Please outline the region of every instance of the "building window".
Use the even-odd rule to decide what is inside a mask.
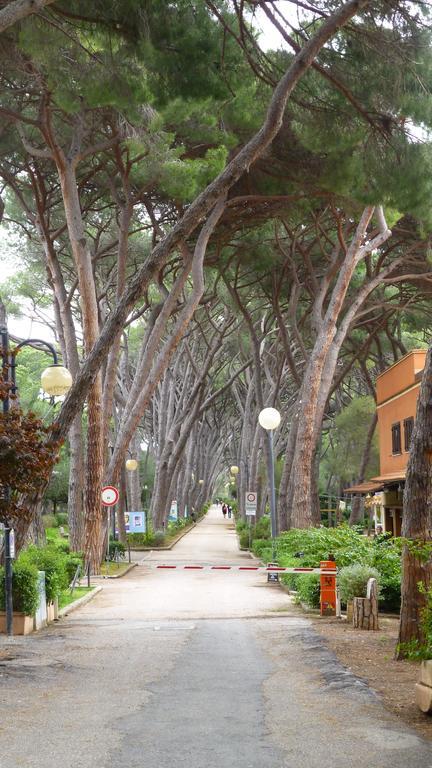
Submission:
[[[409,452],[411,442],[414,425],[414,417],[410,417],[404,420],[404,450]]]
[[[397,424],[392,425],[392,454],[401,454],[401,426],[399,421]]]

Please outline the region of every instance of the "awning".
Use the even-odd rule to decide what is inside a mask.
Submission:
[[[398,471],[399,472],[390,473],[377,477],[371,478],[371,482],[378,483],[382,483],[380,484],[387,485],[397,483],[405,480],[406,472],[405,468]]]
[[[382,490],[384,484],[376,482],[377,478],[372,479],[374,480],[367,481],[344,489],[344,493],[349,494],[364,494],[373,493]]]

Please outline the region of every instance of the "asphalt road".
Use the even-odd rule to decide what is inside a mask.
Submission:
[[[127,578],[104,582],[103,592],[87,606],[40,633],[24,639],[0,639],[0,650],[9,653],[11,659],[0,662],[0,768],[139,768],[298,768],[408,768],[432,768],[432,747],[386,712],[375,695],[336,660],[307,620],[290,611],[290,598],[275,585],[268,585],[263,574],[235,571],[211,571],[155,570],[157,562],[169,564],[246,564],[249,555],[239,552],[232,522],[223,520],[220,510],[214,510],[169,552],[148,554]]]

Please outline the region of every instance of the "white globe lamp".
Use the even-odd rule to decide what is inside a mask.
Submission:
[[[41,375],[41,387],[45,393],[52,397],[64,396],[68,392],[71,387],[73,382],[72,377],[68,369],[61,365],[51,365],[45,369]]]
[[[259,414],[258,420],[260,424],[264,429],[269,430],[274,430],[280,425],[281,417],[280,413],[275,409],[271,407],[267,407],[262,410]]]

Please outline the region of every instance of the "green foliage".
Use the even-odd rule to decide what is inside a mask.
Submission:
[[[66,563],[67,581],[69,585],[71,583],[75,575],[78,566],[81,566],[81,576],[83,573],[84,557],[83,553],[70,553],[66,559]]]
[[[21,554],[21,560],[35,566],[39,570],[45,572],[46,597],[47,601],[51,602],[58,598],[62,590],[68,586],[68,579],[66,565],[67,557],[54,546],[49,545],[42,548],[31,546]]]
[[[310,567],[319,567],[320,561],[328,560],[330,555],[334,555],[338,567],[346,566],[356,562],[361,563],[367,562],[370,552],[371,544],[370,540],[354,531],[346,524],[333,529],[323,528],[293,529],[281,535],[276,541],[278,559],[281,565],[300,565]],[[298,553],[302,553],[301,562],[294,556]]]
[[[31,616],[34,615],[38,605],[39,596],[38,587],[38,568],[21,556],[13,563],[13,605],[14,611],[21,612]],[[0,610],[5,610],[5,598],[4,589],[0,589]],[[0,583],[4,585],[4,568],[0,568]]]
[[[312,608],[319,608],[320,604],[320,580],[318,574],[307,574],[297,577],[297,601],[306,605]]]
[[[346,603],[356,597],[366,597],[366,593],[367,583],[370,578],[374,578],[377,580],[379,589],[380,575],[375,568],[357,563],[353,565],[342,568],[338,573],[338,583],[340,591],[341,603]]]
[[[265,540],[265,547],[269,546],[268,541],[270,538],[270,519],[267,514],[259,519],[255,525],[250,525],[249,518],[248,520],[238,519],[236,525],[236,529],[239,536],[240,546],[243,548],[248,548],[250,542],[253,542],[253,550],[256,554],[256,542],[258,541]]]
[[[327,478],[334,478],[334,487],[338,488],[349,485],[358,474],[365,446],[369,425],[375,412],[375,402],[371,396],[361,396],[353,399],[335,418],[332,426],[328,432],[324,435],[322,449],[323,455],[320,464],[321,487],[327,487]],[[373,440],[369,462],[366,471],[366,476],[373,476],[379,474],[379,455],[377,433]]]
[[[125,559],[126,547],[121,541],[113,540],[111,539],[109,543],[109,559],[113,561],[116,555],[121,559]]]
[[[402,541],[383,535],[373,540],[372,545],[372,556],[370,562],[373,567],[377,569],[380,575],[380,594],[382,605],[386,610],[391,611],[399,612],[401,600],[401,555]]]
[[[415,661],[428,660],[432,659],[432,587],[426,588],[422,582],[419,582],[417,586],[420,593],[426,596],[426,603],[421,612],[420,626],[423,637],[423,641],[416,640],[412,640],[406,643],[401,644],[397,647],[404,657],[410,660]]]
[[[59,522],[57,516],[55,515],[47,514],[49,515],[44,515],[42,516],[42,520],[45,530],[52,528],[58,528],[59,526]]]
[[[277,561],[281,566],[290,567],[302,566],[307,567],[319,567],[320,562],[328,559],[330,554],[334,556],[337,566],[341,569],[358,564],[361,568],[376,569],[379,575],[378,581],[380,586],[381,604],[385,610],[398,611],[400,604],[401,565],[401,540],[387,537],[370,538],[361,534],[356,530],[344,524],[336,528],[312,528],[303,530],[293,529],[276,538]],[[270,562],[272,554],[267,540],[258,539],[253,541],[252,551],[265,562]],[[300,577],[294,574],[287,574],[281,578],[290,588],[297,589]]]

